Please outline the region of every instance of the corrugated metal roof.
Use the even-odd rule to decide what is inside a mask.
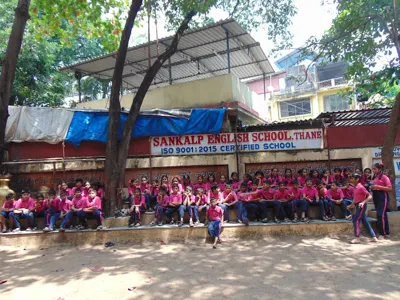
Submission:
[[[302,120],[282,122],[274,122],[262,124],[253,125],[249,125],[238,128],[238,131],[247,131],[252,132],[266,130],[282,130],[299,129],[318,128],[322,128],[323,124],[321,120],[317,119],[305,119],[307,120]]]
[[[316,118],[322,120],[331,127],[348,126],[373,125],[385,124],[389,122],[391,112],[391,108],[381,108],[379,109],[372,109],[360,110],[344,111],[330,112],[322,113]]]
[[[267,57],[261,48],[259,43],[254,40],[248,32],[232,19],[229,19],[194,30],[187,31],[182,37],[178,46],[178,50],[171,58],[170,62],[166,62],[158,73],[152,84],[152,88],[165,86],[170,84],[169,70],[170,66],[172,83],[180,83],[228,73],[227,46],[227,31],[229,35],[229,40],[231,73],[241,79],[245,79],[275,72]],[[139,87],[148,67],[148,43],[128,49],[123,75],[123,85],[130,89],[134,89]],[[62,71],[79,72],[86,76],[91,76],[101,79],[111,79],[113,74],[115,61],[115,53],[76,63],[61,69]],[[170,45],[174,36],[159,39],[158,43],[160,55]],[[153,62],[157,56],[157,41],[152,41],[149,46]]]

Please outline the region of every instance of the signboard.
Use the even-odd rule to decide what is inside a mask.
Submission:
[[[192,155],[215,154],[225,154],[238,152],[283,151],[310,149],[323,149],[323,133],[322,129],[308,129],[306,130],[290,130],[274,131],[252,132],[245,132],[237,133],[235,142],[235,133],[223,133],[215,135],[211,134],[178,136],[168,137],[153,137],[151,141],[151,151],[152,155]]]
[[[382,153],[382,147],[375,147],[377,148],[372,148],[372,157],[373,159],[377,158],[381,158],[382,156],[381,151]],[[399,157],[400,159],[400,146],[396,146],[395,148],[394,146],[393,155],[395,157]]]
[[[397,206],[400,206],[400,177],[396,178],[395,179],[395,191],[397,203]]]

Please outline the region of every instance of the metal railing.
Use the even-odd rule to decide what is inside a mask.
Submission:
[[[339,86],[347,85],[348,84],[347,80],[343,77],[339,77],[341,78],[336,78],[323,81],[318,82],[318,89],[324,89],[331,88]]]

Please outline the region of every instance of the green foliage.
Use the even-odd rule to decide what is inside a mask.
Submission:
[[[394,10],[393,0],[336,0],[337,8],[337,14],[330,29],[321,38],[311,37],[303,50],[304,54],[313,54],[317,58],[323,57],[329,61],[347,61],[349,65],[347,73],[347,78],[357,84],[357,92],[369,96],[379,93],[384,98],[391,98],[398,89],[398,77],[393,75],[399,74],[400,60],[393,37],[397,35],[399,24],[396,14],[400,13],[399,6]],[[387,62],[383,59],[389,58]]]

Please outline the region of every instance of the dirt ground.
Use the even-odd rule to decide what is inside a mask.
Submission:
[[[259,241],[248,240],[227,240],[214,251],[209,244],[198,242],[182,244],[149,244],[145,245],[123,244],[107,248],[103,246],[87,247],[58,247],[47,249],[31,249],[0,246],[1,263],[0,270],[0,281],[8,280],[0,286],[0,299],[63,299],[67,300],[78,299],[172,299],[355,299],[400,299],[400,234],[377,244],[368,244],[365,238],[362,245],[349,245],[350,236],[328,237],[288,237],[275,238],[269,237]]]

